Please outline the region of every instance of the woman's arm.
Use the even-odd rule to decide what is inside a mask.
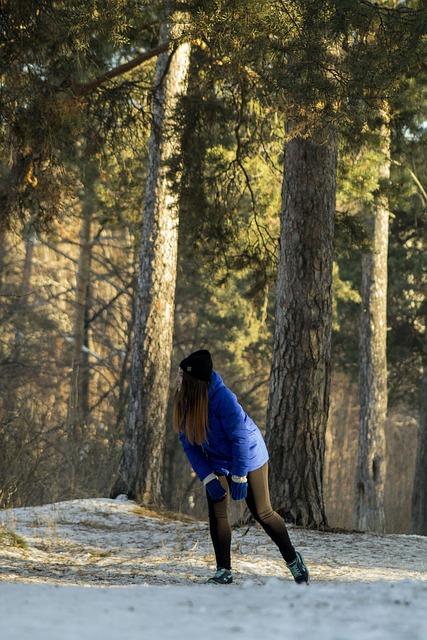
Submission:
[[[231,444],[232,450],[232,465],[231,474],[242,477],[247,475],[249,463],[249,436],[245,422],[245,414],[236,397],[227,387],[223,387],[219,392],[215,398],[215,412]]]
[[[184,433],[180,432],[179,437],[184,451],[194,471],[200,480],[202,481],[213,472],[213,471],[208,462],[201,446],[199,445],[189,443]]]

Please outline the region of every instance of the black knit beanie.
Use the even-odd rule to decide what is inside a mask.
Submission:
[[[194,378],[203,381],[209,381],[211,378],[213,366],[211,355],[208,350],[200,350],[191,354],[179,363],[180,368]]]

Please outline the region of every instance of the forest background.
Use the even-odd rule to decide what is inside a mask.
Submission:
[[[426,7],[424,2],[343,2],[338,10],[329,2],[270,2],[259,8],[254,2],[129,2],[125,0],[90,2],[1,2],[0,185],[1,218],[0,255],[1,330],[0,435],[0,504],[2,508],[48,503],[72,498],[109,495],[115,480],[126,437],[140,259],[149,188],[147,179],[156,96],[181,44],[191,45],[187,82],[167,123],[167,137],[175,142],[163,171],[180,209],[172,366],[163,368],[157,390],[172,399],[178,362],[193,349],[209,347],[216,367],[261,429],[265,432],[276,315],[276,285],[285,144],[291,139],[290,105],[294,121],[333,123],[339,139],[332,293],[332,375],[323,479],[326,516],[330,526],[351,529],[357,526],[354,513],[360,420],[360,328],[363,257],[375,252],[368,225],[379,199],[386,199],[388,216],[387,357],[386,472],[384,494],[385,531],[410,533],[416,472],[425,456],[427,401],[425,327],[427,164],[425,37]],[[162,499],[170,510],[204,517],[204,496],[171,430],[170,401],[163,454]],[[330,52],[345,32],[348,49],[367,47],[365,55],[353,58],[351,72],[337,65],[325,75],[319,42]],[[289,44],[285,68],[296,67],[300,87],[288,88],[294,71],[280,75],[275,29],[280,27],[290,40],[307,43],[303,62]],[[169,22],[180,28],[166,42],[160,28]],[[162,54],[166,62],[160,77],[158,59]],[[372,41],[378,58],[370,58]],[[427,476],[422,476],[425,496]]]

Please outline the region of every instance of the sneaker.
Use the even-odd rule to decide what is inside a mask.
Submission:
[[[207,583],[216,584],[231,584],[233,580],[231,570],[220,567],[216,572],[214,576],[207,581]]]
[[[286,563],[294,578],[296,583],[302,583],[304,582],[308,584],[309,580],[309,572],[304,562],[302,555],[298,552],[296,552],[296,559],[289,563]]]

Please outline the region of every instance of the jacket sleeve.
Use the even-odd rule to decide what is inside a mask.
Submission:
[[[230,442],[232,450],[232,464],[231,475],[246,476],[248,471],[249,463],[249,436],[245,421],[245,414],[236,397],[227,387],[223,387],[217,395],[215,409],[224,430]]]
[[[194,471],[200,480],[203,481],[207,476],[213,472],[213,470],[210,466],[200,445],[193,444],[189,443],[183,432],[179,432],[179,437],[184,451]]]

